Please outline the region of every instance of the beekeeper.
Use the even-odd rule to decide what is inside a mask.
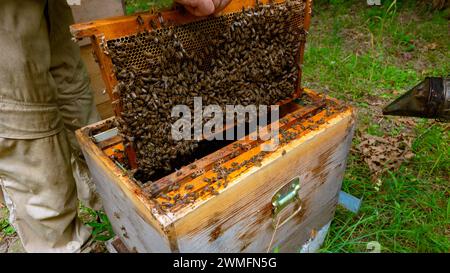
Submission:
[[[74,22],[71,11],[65,0],[1,0],[0,5],[0,185],[0,198],[7,206],[10,212],[10,221],[16,230],[26,251],[31,252],[78,252],[90,236],[90,230],[77,219],[78,199],[93,209],[99,209],[100,205],[94,193],[94,188],[74,136],[74,130],[100,120],[95,107],[87,73],[81,60],[78,46],[72,42],[68,26]],[[211,14],[224,6],[227,1],[213,0],[178,0],[192,13],[199,16]]]

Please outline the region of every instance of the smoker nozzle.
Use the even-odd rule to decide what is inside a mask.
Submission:
[[[428,118],[433,119],[450,120],[450,78],[427,77],[426,79],[383,109],[383,115],[405,116]]]

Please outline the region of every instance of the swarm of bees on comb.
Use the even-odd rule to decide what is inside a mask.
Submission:
[[[299,0],[289,0],[281,4],[270,3],[266,5],[256,3],[255,7],[227,15],[204,19],[200,21],[184,25],[172,25],[160,18],[159,22],[150,22],[153,31],[146,31],[125,38],[108,41],[108,50],[113,63],[118,84],[113,92],[118,92],[123,113],[115,120],[122,136],[135,145],[138,168],[149,177],[158,172],[173,172],[172,164],[181,156],[189,156],[199,145],[195,140],[173,141],[171,134],[171,125],[177,120],[171,117],[172,107],[176,105],[186,105],[194,110],[194,97],[202,97],[203,105],[273,105],[285,99],[292,97],[296,90],[300,66],[298,58],[301,43],[306,40],[306,32],[303,27],[304,2]]]

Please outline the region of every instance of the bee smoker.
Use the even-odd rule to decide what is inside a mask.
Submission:
[[[403,116],[418,117],[450,121],[450,78],[432,77],[427,77],[427,78],[402,96],[383,109],[383,115]]]

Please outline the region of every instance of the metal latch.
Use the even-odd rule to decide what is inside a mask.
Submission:
[[[296,177],[280,189],[272,198],[272,220],[274,228],[278,228],[285,224],[301,210],[301,204],[300,199],[298,194],[300,190],[300,178]],[[295,203],[295,211],[289,216],[285,220],[281,220],[280,213],[291,204]]]

